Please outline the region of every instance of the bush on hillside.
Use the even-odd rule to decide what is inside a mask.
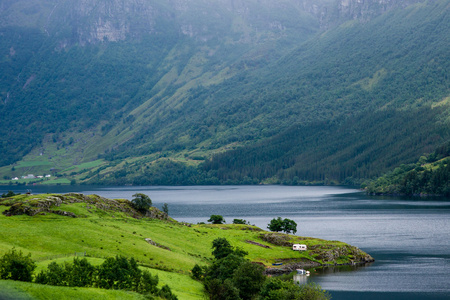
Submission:
[[[250,223],[243,219],[233,219],[233,224],[243,224],[245,225],[250,224]]]
[[[36,268],[36,264],[34,262],[31,258],[31,254],[26,255],[28,256],[23,255],[22,251],[18,251],[13,248],[13,249],[3,255],[0,259],[0,279],[7,279],[21,281],[31,282],[34,269]]]
[[[219,259],[224,258],[231,254],[234,254],[238,256],[242,257],[246,256],[249,253],[239,248],[235,248],[230,244],[226,238],[216,238],[212,243],[212,249],[213,249],[212,253],[216,259]]]
[[[40,284],[44,284],[56,286],[85,287],[92,286],[96,270],[96,268],[89,263],[86,258],[81,259],[75,258],[74,259],[72,264],[67,262],[61,265],[56,263],[57,262],[52,262],[48,265],[47,270],[42,270],[36,277],[35,282]]]

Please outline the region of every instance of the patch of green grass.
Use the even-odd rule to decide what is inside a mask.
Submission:
[[[86,170],[95,168],[105,163],[104,160],[99,159],[94,161],[84,163],[77,165],[72,166],[67,169],[61,172],[79,172],[86,169]]]
[[[24,300],[33,299],[25,290],[20,287],[26,286],[29,286],[33,284],[25,284],[21,282],[6,280],[0,280],[0,299],[5,299]]]
[[[145,299],[145,297],[137,293],[118,290],[110,290],[91,288],[65,287],[61,287],[14,281],[8,281],[0,280],[0,298],[3,299],[56,299],[97,299],[101,300],[108,299],[128,299],[132,300]]]
[[[47,166],[52,164],[51,162],[45,161],[20,161],[16,167],[14,168],[18,169],[21,168],[25,168],[39,166]]]
[[[160,281],[159,287],[161,288],[163,284],[168,284],[171,288],[173,292],[177,295],[180,300],[188,300],[203,299],[203,287],[202,283],[193,279],[189,276],[181,274],[152,269],[148,269],[151,274],[157,275]]]
[[[11,180],[0,180],[0,184],[7,184],[11,183],[16,184],[27,184],[40,183],[44,181],[43,179],[21,179],[13,181]]]
[[[66,184],[70,184],[70,180],[66,178],[58,178],[56,179],[43,181],[39,184],[45,185],[49,185]]]

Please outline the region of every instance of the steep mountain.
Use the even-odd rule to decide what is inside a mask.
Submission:
[[[269,103],[278,107],[267,113],[275,115],[281,111],[280,107],[289,106],[278,118],[294,126],[270,139],[248,147],[219,155],[206,165],[206,170],[216,170],[221,180],[239,181],[247,177],[262,180],[273,177],[291,183],[293,179],[307,181],[334,182],[358,182],[357,178],[371,178],[402,163],[415,161],[419,156],[432,150],[449,139],[448,107],[449,83],[449,2],[425,6],[413,6],[406,9],[388,13],[367,24],[348,23],[344,26],[331,30],[284,58],[278,65],[281,75],[266,83],[267,99],[278,99]]]
[[[352,182],[378,175],[395,165],[412,160],[448,140],[450,134],[448,129],[450,1],[358,0],[324,0],[242,1],[165,0],[7,1],[0,1],[0,91],[1,173],[5,179],[37,172],[58,174],[80,182],[134,184],[164,183],[179,184],[231,182],[277,182],[296,183],[304,181]]]

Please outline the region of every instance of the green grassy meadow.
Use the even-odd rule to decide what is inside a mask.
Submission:
[[[247,257],[250,261],[260,262],[268,267],[278,261],[289,261],[308,260],[322,262],[315,251],[293,252],[290,246],[277,246],[264,241],[261,236],[265,231],[253,226],[228,224],[224,225],[197,225],[181,223],[169,218],[165,220],[150,218],[133,218],[125,208],[129,209],[128,200],[110,200],[95,196],[88,196],[92,200],[75,202],[75,198],[65,197],[62,203],[50,209],[74,213],[77,217],[70,217],[42,211],[33,216],[23,215],[5,216],[4,212],[13,204],[19,202],[36,207],[42,207],[44,203],[56,195],[41,194],[43,195],[18,195],[12,199],[0,200],[0,225],[2,229],[2,236],[0,240],[0,255],[14,248],[30,255],[37,263],[35,274],[46,267],[52,261],[61,262],[73,260],[74,254],[84,254],[93,265],[100,265],[104,258],[119,255],[134,257],[142,268],[147,268],[153,274],[157,274],[160,280],[160,285],[168,284],[180,299],[203,299],[202,284],[190,278],[190,271],[195,264],[206,265],[213,260],[211,245],[213,240],[219,237],[227,238],[233,246],[241,248],[249,253]],[[141,295],[130,293],[87,288],[70,288],[43,286],[37,284],[1,281],[0,290],[13,292],[39,299],[47,299],[45,295],[60,295],[54,299],[74,299],[78,297],[94,299],[108,298],[115,299],[140,299]],[[340,242],[331,242],[318,239],[288,235],[289,242],[303,243],[312,248],[317,247],[339,248],[347,245]],[[338,263],[348,262],[349,257],[340,257]],[[148,244],[146,237],[155,242],[161,247]],[[249,241],[259,243],[250,245]],[[266,244],[269,248],[261,247]],[[122,210],[116,208],[120,206]]]

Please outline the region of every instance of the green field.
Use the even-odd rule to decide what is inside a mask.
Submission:
[[[260,262],[268,267],[277,261],[296,261],[305,260],[323,263],[346,263],[360,255],[367,255],[358,249],[340,242],[278,234],[287,241],[307,244],[311,251],[301,252],[292,251],[290,246],[277,246],[263,240],[261,235],[268,233],[256,227],[247,225],[196,225],[181,223],[171,219],[164,219],[164,215],[155,208],[151,208],[154,218],[133,218],[134,211],[130,208],[128,200],[109,200],[94,195],[84,196],[78,194],[58,195],[20,195],[13,198],[0,200],[0,225],[2,229],[2,237],[0,241],[0,255],[14,248],[22,251],[26,254],[30,253],[33,260],[37,261],[38,270],[42,270],[52,261],[60,262],[71,261],[75,253],[86,253],[86,257],[95,265],[101,264],[104,258],[119,255],[134,257],[142,268],[148,268],[152,274],[158,274],[161,285],[168,284],[180,299],[202,299],[202,284],[190,278],[190,271],[195,264],[206,265],[212,261],[211,246],[213,240],[219,237],[225,237],[234,246],[240,247],[249,253],[247,257],[252,261]],[[44,286],[36,284],[1,281],[0,286],[2,291],[18,293],[44,300],[44,294],[64,295],[65,299],[71,299],[79,295],[85,298],[108,297],[121,297],[140,298],[139,294],[116,292],[87,288],[68,288]],[[6,216],[2,213],[10,208],[12,204],[41,211],[34,216],[24,215]],[[346,255],[337,257],[332,261],[325,261],[326,253],[338,252],[343,249]],[[72,212],[76,217],[65,216],[53,213],[43,207],[56,211]],[[157,243],[159,247],[149,244],[146,237]],[[271,248],[265,248],[260,245],[266,245]]]

